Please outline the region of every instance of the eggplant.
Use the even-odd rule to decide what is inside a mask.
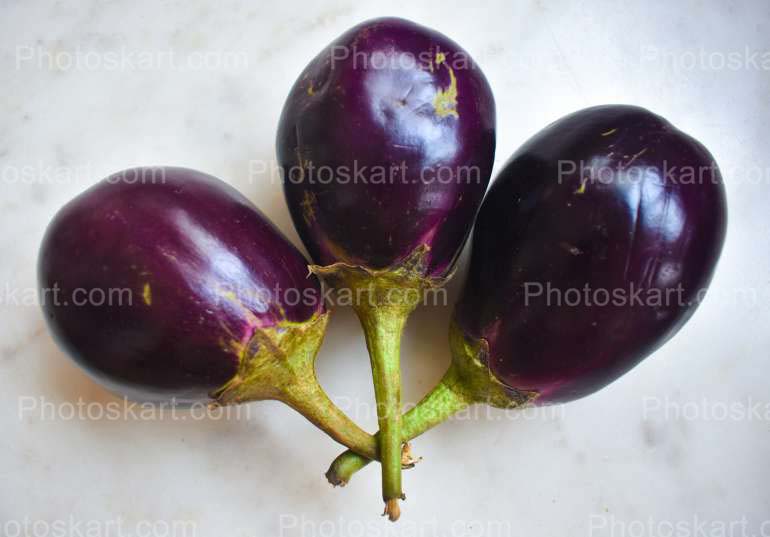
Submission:
[[[432,30],[401,19],[387,18],[367,21],[349,30],[323,50],[303,71],[292,88],[281,115],[277,137],[277,155],[283,175],[284,192],[294,224],[315,262],[321,266],[342,262],[375,270],[396,268],[416,253],[421,253],[419,277],[446,278],[467,236],[491,175],[495,145],[495,103],[485,76],[466,52],[448,38]]]
[[[466,339],[484,340],[489,348],[489,369],[497,380],[513,389],[536,393],[536,404],[570,401],[593,393],[618,378],[675,335],[694,313],[712,277],[725,238],[727,209],[722,179],[713,158],[703,145],[645,109],[629,106],[600,106],[572,114],[541,132],[519,151],[494,183],[477,223],[470,274],[454,316]]]
[[[132,400],[187,405],[204,403],[229,404],[266,399],[280,400],[293,407],[340,442],[352,446],[371,444],[371,439],[334,406],[315,380],[314,362],[328,319],[318,278],[307,275],[306,261],[300,252],[242,194],[216,178],[194,170],[170,167],[128,169],[106,178],[65,205],[48,226],[40,251],[38,273],[45,318],[57,342],[90,376],[110,390]]]
[[[627,372],[676,334],[693,314],[704,297],[722,249],[726,231],[727,209],[723,181],[714,158],[703,145],[648,110],[633,106],[609,105],[587,108],[556,121],[530,139],[511,158],[492,185],[481,208],[475,228],[470,269],[450,327],[451,366],[438,386],[403,418],[404,441],[416,436],[472,403],[484,403],[503,408],[568,402],[595,392]],[[331,483],[344,483],[368,461],[349,452],[335,460],[327,475]]]
[[[491,175],[495,146],[495,104],[487,79],[465,50],[442,34],[402,19],[384,18],[364,22],[344,33],[310,62],[293,85],[282,111],[277,136],[277,156],[283,176],[284,192],[295,227],[316,264],[311,269],[335,288],[352,290],[357,298],[354,307],[363,327],[371,360],[377,401],[383,481],[383,497],[390,520],[398,519],[398,500],[403,497],[401,482],[400,379],[399,356],[400,339],[406,319],[422,298],[426,289],[441,285],[451,276],[457,257],[468,236]]]

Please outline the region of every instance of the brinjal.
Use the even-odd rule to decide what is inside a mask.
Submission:
[[[491,90],[481,70],[461,47],[440,33],[402,19],[388,18],[366,21],[343,34],[311,61],[293,85],[281,115],[277,137],[277,156],[283,174],[284,192],[295,226],[316,264],[311,269],[334,287],[355,292],[355,310],[361,322],[371,359],[380,427],[379,448],[383,474],[383,495],[390,520],[398,519],[401,491],[400,340],[406,318],[421,300],[425,289],[443,284],[451,274],[455,261],[468,235],[491,174],[495,145],[495,107]]]
[[[404,417],[404,440],[417,436],[471,403],[486,403],[500,408],[566,402],[594,393],[634,367],[679,331],[696,310],[712,278],[725,238],[727,214],[724,186],[714,158],[702,144],[653,113],[635,106],[608,105],[585,109],[558,120],[534,136],[514,154],[494,182],[483,203],[475,226],[470,270],[450,327],[451,366],[440,384]],[[369,461],[348,452],[335,461],[326,476],[334,483],[342,483]]]
[[[39,254],[39,281],[45,317],[58,343],[89,375],[114,392],[137,401],[228,404],[273,398],[287,403],[340,442],[375,456],[370,438],[333,405],[316,381],[314,363],[328,319],[317,277],[307,275],[306,261],[300,252],[240,193],[216,178],[187,168],[160,167],[127,169],[100,182],[64,206],[48,226]]]

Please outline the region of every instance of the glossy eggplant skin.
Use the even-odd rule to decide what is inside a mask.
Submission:
[[[495,145],[495,107],[492,92],[482,72],[466,52],[448,38],[432,30],[402,19],[386,18],[364,22],[342,35],[311,61],[294,84],[281,115],[277,137],[277,155],[283,174],[285,195],[296,228],[316,263],[323,266],[341,261],[374,269],[390,268],[423,244],[430,247],[425,276],[442,277],[449,271],[467,237],[491,175]]]
[[[569,115],[544,128],[515,153],[491,186],[476,223],[469,277],[454,317],[466,335],[487,340],[489,348],[488,364],[493,374],[508,387],[539,392],[537,403],[565,402],[590,394],[618,378],[674,335],[694,312],[714,272],[726,232],[726,201],[721,176],[712,155],[697,141],[645,109],[630,106],[612,105],[589,108]]]
[[[102,181],[64,206],[47,228],[39,256],[39,278],[47,321],[58,342],[86,371],[111,390],[135,400],[159,402],[173,399],[180,404],[209,400],[208,394],[226,383],[237,372],[239,345],[246,345],[257,328],[273,327],[284,321],[302,322],[323,310],[319,281],[307,275],[306,261],[296,248],[242,195],[218,179],[193,170],[172,167],[128,169]]]

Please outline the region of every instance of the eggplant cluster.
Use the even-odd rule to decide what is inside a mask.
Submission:
[[[548,125],[513,154],[487,192],[494,162],[496,129],[494,96],[483,73],[465,50],[442,34],[399,18],[365,21],[330,43],[302,72],[289,93],[280,119],[276,143],[287,205],[312,264],[244,196],[216,178],[187,168],[140,167],[111,175],[64,206],[49,225],[40,252],[38,272],[45,316],[59,345],[98,382],[115,392],[140,401],[224,405],[269,399],[284,401],[348,449],[328,468],[327,479],[338,486],[373,459],[381,462],[385,514],[395,521],[400,513],[402,467],[412,466],[407,442],[471,404],[508,408],[567,402],[593,393],[623,375],[679,331],[702,301],[720,254],[726,230],[726,200],[720,170],[706,148],[659,116],[637,106],[607,105],[580,110]],[[370,356],[380,431],[374,436],[363,431],[330,401],[316,380],[314,365],[329,318],[320,282],[351,292]],[[400,341],[407,318],[431,289],[446,284],[475,222],[469,272],[449,329],[450,366],[443,378],[416,407],[401,415]],[[117,301],[82,301],[85,290],[122,290]]]

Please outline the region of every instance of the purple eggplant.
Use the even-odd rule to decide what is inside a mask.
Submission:
[[[39,281],[45,317],[58,343],[92,377],[112,391],[135,400],[155,402],[172,401],[180,404],[211,403],[226,404],[273,398],[288,403],[344,444],[371,444],[370,438],[334,407],[315,380],[314,361],[328,322],[318,279],[308,276],[305,258],[246,198],[216,178],[184,168],[136,168],[117,173],[98,183],[62,208],[48,227],[39,255]]]
[[[593,393],[625,373],[677,333],[696,309],[711,279],[722,248],[726,227],[726,202],[721,176],[715,162],[703,145],[645,109],[629,106],[600,106],[571,114],[542,131],[517,152],[494,183],[477,222],[470,275],[456,310],[455,321],[468,338],[485,341],[489,348],[489,369],[506,387],[536,393],[536,403],[565,402]]]
[[[398,518],[398,499],[402,497],[400,474],[401,465],[399,343],[405,320],[420,300],[425,288],[442,284],[449,276],[468,234],[491,175],[495,146],[495,109],[493,96],[483,73],[464,50],[448,38],[432,30],[401,19],[387,18],[365,22],[344,33],[312,60],[292,87],[281,116],[277,137],[277,155],[283,174],[285,196],[296,228],[317,265],[312,269],[335,287],[354,290],[359,298],[354,306],[364,329],[372,364],[379,415],[384,497],[391,520]]]
[[[372,269],[395,269],[413,253],[425,251],[419,276],[445,278],[465,240],[487,186],[493,164],[495,145],[495,106],[491,90],[481,70],[457,44],[441,34],[405,20],[388,18],[365,22],[349,30],[323,50],[302,72],[289,94],[281,116],[277,138],[277,154],[284,177],[285,194],[295,225],[315,262],[322,266],[342,262]]]
[[[482,402],[499,407],[567,402],[593,393],[618,378],[675,335],[696,310],[712,278],[725,238],[727,209],[721,174],[712,156],[703,145],[651,112],[638,107],[614,105],[589,108],[564,117],[539,132],[514,154],[488,192],[476,223],[469,276],[457,305],[449,337],[453,363],[441,383],[404,417],[404,440],[418,435],[469,404]],[[344,482],[367,461],[347,453],[336,460],[327,476],[334,482]]]

